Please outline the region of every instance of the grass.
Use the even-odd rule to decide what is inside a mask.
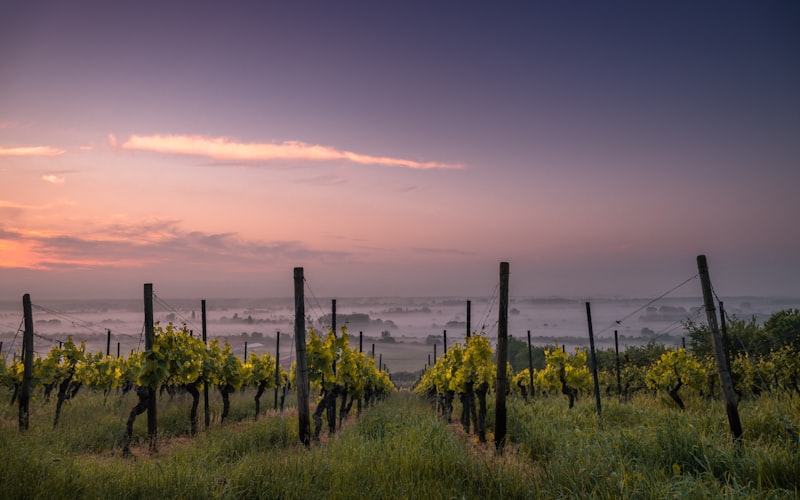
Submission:
[[[602,419],[597,418],[593,401],[585,397],[570,411],[562,398],[537,399],[527,404],[515,399],[509,400],[508,443],[502,456],[495,455],[492,444],[484,445],[438,418],[429,403],[402,392],[348,422],[342,431],[307,450],[298,444],[297,418],[293,411],[284,418],[272,411],[254,422],[251,390],[233,396],[230,420],[221,426],[219,394],[212,395],[212,423],[209,429],[189,439],[189,397],[162,398],[159,402],[159,452],[151,456],[146,449],[146,416],[136,419],[134,458],[123,459],[119,450],[124,424],[135,397],[81,393],[64,408],[59,429],[52,429],[53,402],[32,401],[31,429],[21,434],[17,429],[17,406],[8,406],[6,393],[0,390],[0,491],[4,498],[99,497],[134,498],[579,498],[796,498],[800,492],[800,456],[797,445],[787,438],[780,415],[796,428],[800,425],[800,401],[786,398],[743,401],[740,408],[745,435],[744,446],[736,447],[730,438],[724,413],[718,403],[689,399],[687,412],[675,410],[647,395],[626,403],[604,399]]]

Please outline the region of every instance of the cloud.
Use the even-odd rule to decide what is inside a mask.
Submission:
[[[215,269],[236,272],[269,268],[277,262],[299,261],[332,258],[340,260],[347,257],[347,253],[312,249],[299,241],[255,241],[243,239],[234,233],[209,233],[182,229],[179,221],[158,221],[130,224],[119,223],[96,228],[90,234],[72,235],[24,230],[0,226],[0,246],[11,258],[0,260],[0,268],[20,268],[44,270],[124,268],[132,269],[162,265],[179,268],[195,265],[211,266]]]
[[[41,179],[48,183],[57,184],[62,184],[65,182],[65,178],[54,175],[43,175]]]
[[[38,146],[16,147],[4,147],[0,146],[0,157],[9,156],[47,156],[49,157],[62,155],[66,152],[65,150],[48,146]]]
[[[151,135],[147,136],[131,135],[122,145],[122,149],[148,151],[171,154],[203,156],[218,160],[285,160],[322,161],[343,160],[358,164],[403,167],[415,169],[454,169],[463,168],[460,164],[433,162],[422,162],[400,158],[367,155],[298,141],[287,141],[279,143],[242,143],[226,138],[217,138],[201,136],[171,135]],[[116,145],[116,139],[109,134],[109,142],[112,146]]]

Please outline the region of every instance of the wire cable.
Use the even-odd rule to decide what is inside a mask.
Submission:
[[[698,277],[700,273],[697,273],[653,299],[624,316],[607,327],[597,332],[595,335],[599,335],[615,327],[620,325],[625,321],[655,303],[687,284]]]

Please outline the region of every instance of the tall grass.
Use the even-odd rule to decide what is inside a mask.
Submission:
[[[742,447],[732,443],[721,404],[700,399],[687,401],[688,410],[681,412],[648,395],[624,403],[612,398],[603,401],[603,418],[596,415],[593,401],[585,397],[571,411],[561,398],[537,399],[527,404],[513,398],[509,402],[508,441],[503,456],[494,454],[493,445],[481,446],[457,426],[441,421],[430,404],[402,392],[348,422],[338,434],[308,449],[299,445],[296,412],[282,417],[273,411],[253,421],[252,390],[234,395],[230,421],[220,424],[221,403],[217,394],[212,397],[212,426],[189,439],[189,397],[162,398],[159,402],[160,451],[151,457],[146,448],[146,417],[138,419],[134,433],[140,444],[131,459],[122,459],[119,446],[128,412],[135,403],[134,397],[82,393],[65,408],[58,429],[52,429],[53,404],[34,399],[30,430],[20,434],[16,426],[16,408],[8,405],[5,391],[0,393],[0,498],[46,498],[67,496],[78,498],[552,498],[574,497],[619,498],[796,498],[800,492],[800,452],[784,430],[785,422],[800,428],[800,401],[785,398],[745,401],[739,406],[746,435]]]

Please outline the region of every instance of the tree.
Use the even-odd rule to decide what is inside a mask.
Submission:
[[[785,309],[777,312],[771,315],[764,324],[764,333],[770,344],[774,349],[778,349],[784,346],[789,345],[793,346],[796,350],[800,350],[800,309]]]

